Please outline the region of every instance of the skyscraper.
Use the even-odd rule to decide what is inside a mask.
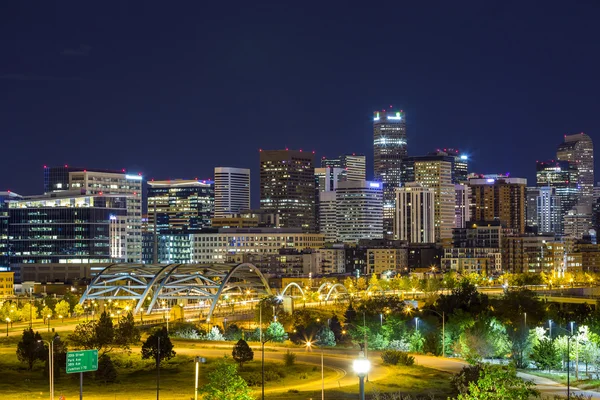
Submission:
[[[483,221],[487,222],[498,221],[506,228],[515,230],[518,233],[524,233],[525,229],[525,192],[527,180],[523,178],[510,178],[506,176],[498,175],[484,175],[480,177],[469,179],[469,186],[471,186],[472,196],[472,217],[474,221]]]
[[[556,189],[547,186],[538,188],[539,193],[536,199],[536,215],[537,213],[536,223],[540,233],[559,233],[562,231],[561,224],[562,219],[561,210],[560,199],[556,194]]]
[[[579,180],[579,172],[575,164],[569,161],[560,161],[553,160],[542,162],[536,162],[536,183],[538,188],[548,186],[554,188],[557,196],[560,198],[561,206],[561,219],[572,209],[576,206],[580,197]],[[558,233],[562,233],[562,229]]]
[[[343,170],[344,180],[351,181],[362,181],[366,180],[366,156],[359,154],[346,154],[335,158],[329,159],[324,157],[321,161],[321,167],[327,167],[342,168]]]
[[[315,201],[314,153],[291,150],[260,150],[260,204],[262,210],[278,213],[280,217],[280,227],[285,228],[301,228],[305,231],[312,232],[316,231]]]
[[[467,224],[470,220],[470,214],[471,212],[469,200],[471,198],[471,194],[470,187],[465,184],[454,184],[455,192],[455,209],[454,228],[465,228]]]
[[[336,222],[338,234],[338,241],[349,243],[356,243],[361,239],[374,239],[383,237],[383,195],[382,184],[378,182],[362,181],[364,182],[350,181],[340,183],[336,192]]]
[[[316,188],[318,192],[325,192],[334,191],[338,188],[338,183],[346,180],[345,170],[341,168],[337,167],[324,167],[322,168],[315,168],[315,182]]]
[[[435,193],[433,189],[425,187],[418,183],[407,183],[405,186],[396,190],[396,213],[394,235],[400,240],[404,240],[410,243],[431,243],[435,242],[435,219],[434,215]]]
[[[384,232],[387,236],[393,234],[393,220],[395,212],[395,189],[401,187],[401,167],[402,161],[407,155],[407,141],[405,115],[403,111],[395,111],[391,110],[374,111],[373,123],[374,165],[374,174],[375,180],[382,182],[384,187]]]
[[[148,181],[148,230],[152,231],[156,219],[157,233],[165,233],[173,231],[196,231],[211,226],[211,220],[214,214],[214,183],[210,181],[188,180],[177,179],[162,181]]]
[[[127,253],[125,258],[126,262],[142,262],[142,213],[143,191],[143,177],[139,174],[129,174],[123,170],[119,171],[65,166],[55,167],[44,167],[44,188],[46,193],[53,192],[60,192],[65,190],[76,191],[80,194],[93,195],[127,195],[127,212],[126,223],[128,228],[127,241]]]
[[[468,165],[469,157],[465,154],[461,153],[458,149],[450,148],[445,148],[443,149],[438,149],[428,155],[433,156],[447,156],[452,157],[452,180],[454,184],[468,183]]]
[[[578,184],[580,189],[579,204],[585,206],[591,209],[591,205],[593,196],[594,176],[594,150],[593,143],[590,137],[583,133],[578,134],[568,135],[564,135],[564,142],[559,145],[557,151],[557,159],[563,161],[569,161],[575,165],[579,174]]]
[[[237,214],[244,210],[250,210],[250,170],[242,168],[220,167],[216,167],[214,171],[214,217],[221,218],[227,215]]]
[[[444,156],[425,156],[423,157],[413,157],[414,165],[415,182],[420,183],[423,187],[433,189],[435,194],[434,203],[435,233],[435,237],[438,242],[452,239],[452,230],[455,226],[455,209],[456,201],[455,186],[452,181],[452,157]]]

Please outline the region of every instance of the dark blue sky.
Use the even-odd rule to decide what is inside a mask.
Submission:
[[[459,147],[471,153],[477,173],[507,172],[533,179],[536,159],[551,159],[564,134],[584,131],[597,141],[600,128],[600,52],[599,3],[595,1],[498,2],[480,1],[398,2],[247,2],[94,2],[4,2],[0,8],[0,147],[0,188],[31,195],[42,191],[42,165],[66,164],[142,171],[149,179],[211,177],[214,165],[252,167],[254,188],[258,187],[258,149],[297,148],[317,151],[317,158],[348,152],[365,152],[372,170],[372,111],[393,104],[407,112],[409,155],[421,155],[437,147]]]

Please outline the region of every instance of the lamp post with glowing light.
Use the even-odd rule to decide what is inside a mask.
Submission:
[[[306,344],[307,349],[311,349],[312,347],[316,347],[320,348],[321,352],[321,374],[322,386],[321,384],[322,393],[321,400],[324,400],[324,356],[323,349],[322,345],[318,346],[313,342],[307,341]]]
[[[365,400],[365,393],[364,380],[370,369],[371,365],[370,361],[364,357],[364,353],[360,352],[358,358],[353,361],[353,369],[359,378],[359,400]]]

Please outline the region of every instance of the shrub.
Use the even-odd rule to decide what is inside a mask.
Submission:
[[[283,356],[284,361],[284,365],[287,367],[291,367],[295,364],[296,360],[296,355],[295,353],[290,351],[291,350],[287,350],[287,351]]]
[[[407,353],[403,352],[400,352],[400,358],[399,363],[405,366],[413,366],[415,362],[415,358]]]
[[[406,341],[403,339],[399,339],[401,340],[394,340],[390,341],[388,348],[392,350],[396,350],[406,352],[410,351],[410,344]]]
[[[278,372],[278,371],[271,369],[267,369],[269,370],[265,370],[264,377],[265,375],[265,381],[267,382],[274,381],[278,381],[281,377]]]
[[[250,386],[260,386],[262,383],[262,377],[261,373],[257,372],[253,372],[248,374],[244,377],[249,387]]]
[[[206,340],[211,341],[225,341],[225,339],[219,328],[215,325],[208,333],[206,336]]]
[[[173,332],[172,336],[177,338],[186,339],[200,340],[202,338],[197,330],[193,327],[183,327]]]
[[[299,375],[299,379],[304,380],[308,379],[308,374],[306,373],[302,373]]]
[[[98,363],[98,368],[95,375],[96,379],[104,383],[115,383],[117,376],[117,372],[115,368],[114,363],[108,355],[104,354],[99,358]]]
[[[403,352],[396,350],[386,350],[381,353],[382,360],[386,364],[393,365],[402,364],[400,365],[410,366],[414,365],[415,360],[414,357],[405,352]]]
[[[483,370],[481,364],[476,364],[463,367],[463,368],[460,372],[453,376],[451,380],[451,385],[456,392],[461,393],[467,393],[469,389],[469,384],[472,382],[476,382],[480,377],[481,373]]]

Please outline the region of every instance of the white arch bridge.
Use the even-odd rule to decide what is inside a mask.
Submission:
[[[179,304],[183,299],[189,304],[211,305],[206,316],[210,320],[220,298],[225,297],[233,302],[250,300],[272,295],[268,282],[262,274],[254,265],[248,263],[236,264],[213,264],[209,265],[199,264],[123,264],[110,265],[94,278],[81,298],[80,305],[88,301],[130,301],[136,303],[133,309],[134,315],[141,311],[150,314],[159,304]]]

